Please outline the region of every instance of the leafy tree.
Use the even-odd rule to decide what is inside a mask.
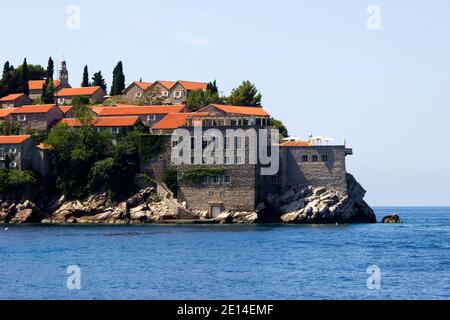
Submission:
[[[2,74],[2,79],[5,78],[5,75],[12,70],[9,68],[11,67],[9,61],[6,61],[4,65],[3,71]]]
[[[196,111],[210,104],[217,103],[223,103],[224,99],[220,97],[219,96],[217,92],[214,92],[207,89],[206,91],[200,90],[196,90],[189,92],[188,96],[187,97],[187,106],[190,111]]]
[[[174,197],[177,197],[178,183],[177,175],[177,171],[176,168],[170,168],[166,170],[164,174],[164,182],[174,195]]]
[[[74,112],[75,118],[77,118],[83,125],[84,126],[90,126],[94,117],[92,110],[89,107],[89,98],[85,96],[77,96],[72,99],[72,104]]]
[[[11,170],[7,168],[0,168],[0,194],[13,193],[16,195],[21,192],[25,189],[31,188],[37,184],[37,180],[33,173],[25,170],[21,171],[17,170]]]
[[[0,122],[0,135],[19,135],[20,133],[20,126],[15,122],[7,118],[3,121]]]
[[[125,88],[125,77],[123,71],[123,65],[121,61],[119,61],[113,71],[113,77],[110,95],[113,96],[117,95],[121,95],[123,91]]]
[[[231,94],[227,100],[232,105],[245,106],[249,106],[260,107],[261,103],[262,95],[259,93],[254,84],[249,81],[243,81],[241,85],[236,88],[232,90]]]
[[[21,91],[27,95],[29,94],[29,88],[28,83],[29,77],[29,71],[26,58],[25,57],[22,66],[22,68],[20,74],[20,83]]]
[[[167,101],[168,97],[161,96],[161,92],[160,88],[151,86],[145,90],[144,91],[142,97],[138,99],[138,104],[145,105],[159,105],[163,104]]]
[[[288,131],[286,127],[282,122],[282,121],[275,119],[271,119],[271,125],[277,129],[278,129],[280,134],[280,138],[288,137]]]
[[[105,80],[102,75],[101,71],[98,71],[96,74],[95,72],[92,78],[92,85],[95,86],[100,86],[106,93],[107,89],[107,85]]]
[[[83,79],[81,85],[81,87],[86,87],[90,86],[89,79],[88,67],[86,64],[83,71]]]
[[[71,128],[64,124],[60,124],[52,128],[45,143],[51,146],[49,153],[53,171],[56,186],[60,192],[69,197],[79,198],[85,196],[88,192],[88,177],[94,163],[106,158],[111,147],[111,137],[106,131],[98,132],[92,127],[88,126],[77,128]]]

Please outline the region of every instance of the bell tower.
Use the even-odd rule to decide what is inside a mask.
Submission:
[[[61,66],[59,72],[59,78],[60,84],[62,88],[66,87],[70,87],[68,80],[68,71],[66,65],[66,61],[64,60],[61,62]]]

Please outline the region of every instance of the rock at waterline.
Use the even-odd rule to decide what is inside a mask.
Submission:
[[[384,216],[382,220],[382,223],[401,223],[401,221],[400,217],[396,214],[389,214],[385,216]]]

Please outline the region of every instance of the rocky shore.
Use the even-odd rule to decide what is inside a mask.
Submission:
[[[235,223],[242,224],[272,222],[279,222],[296,224],[307,223],[372,223],[376,222],[375,214],[363,199],[366,192],[352,176],[348,174],[348,195],[343,196],[334,190],[323,187],[293,187],[282,195],[272,195],[264,202],[259,203],[255,212],[224,212],[214,219],[209,219],[207,212],[194,212],[187,209],[185,203],[179,204],[165,186],[150,187],[144,188],[123,202],[114,202],[109,199],[106,193],[95,194],[82,201],[78,200],[68,200],[63,196],[58,199],[54,199],[45,204],[38,204],[28,199],[14,200],[7,200],[3,199],[0,203],[0,223],[71,223],[90,224],[94,223],[105,224],[134,224],[174,222],[187,223]]]

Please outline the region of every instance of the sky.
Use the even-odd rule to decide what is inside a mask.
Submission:
[[[114,66],[119,60],[123,61],[127,84],[142,77],[143,81],[168,80],[217,81],[220,91],[227,94],[244,80],[251,80],[263,95],[263,108],[286,124],[291,135],[307,139],[309,133],[335,138],[335,144],[346,140],[347,146],[353,148],[353,155],[347,158],[347,170],[354,175],[367,191],[366,200],[373,206],[450,206],[450,18],[450,2],[446,0],[417,1],[413,0],[378,1],[352,0],[330,1],[320,0],[236,0],[146,1],[142,0],[112,1],[89,0],[29,1],[16,0],[1,3],[3,44],[0,53],[1,65],[7,60],[18,66],[26,56],[29,63],[46,66],[49,55],[56,61],[67,60],[70,85],[79,86],[83,69],[87,63],[91,75],[100,69],[110,86]]]

